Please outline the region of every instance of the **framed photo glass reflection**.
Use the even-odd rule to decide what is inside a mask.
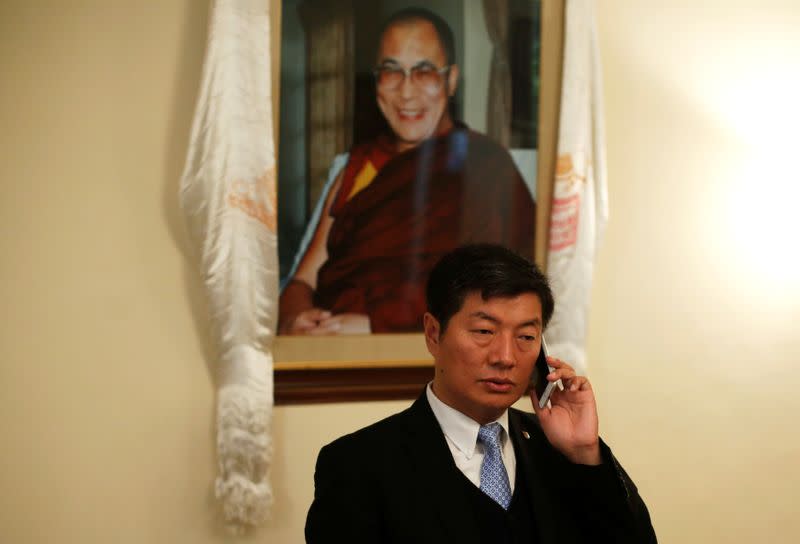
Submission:
[[[476,1],[472,0],[434,0],[423,3],[397,0],[284,0],[282,4],[280,122],[278,166],[280,282],[279,330],[274,352],[277,370],[380,368],[419,368],[430,374],[429,358],[421,335],[427,273],[442,254],[469,241],[501,243],[534,261],[537,207],[537,184],[542,46],[541,0]]]

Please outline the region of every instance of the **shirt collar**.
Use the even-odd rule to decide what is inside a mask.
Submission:
[[[430,406],[443,432],[464,455],[469,460],[475,452],[480,424],[456,409],[446,404],[435,395],[432,389],[432,382],[429,382],[426,388],[426,395]],[[494,421],[499,423],[504,431],[501,435],[502,444],[505,445],[509,435],[508,420],[508,410],[506,410]]]

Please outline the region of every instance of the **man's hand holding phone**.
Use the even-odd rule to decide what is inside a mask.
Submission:
[[[598,419],[595,399],[591,385],[585,376],[577,376],[573,368],[565,362],[545,355],[544,359],[551,370],[545,377],[547,384],[543,388],[540,382],[530,389],[530,396],[543,431],[551,445],[576,464],[599,465],[602,461],[599,445]],[[546,401],[541,403],[537,390],[544,392],[549,384],[556,384],[559,380],[563,385],[563,390],[556,387],[550,387],[549,399],[550,407]]]

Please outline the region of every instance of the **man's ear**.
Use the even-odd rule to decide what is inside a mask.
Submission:
[[[451,97],[456,93],[458,82],[460,72],[457,64],[452,64],[448,72],[448,81],[447,79],[448,87],[448,96]]]
[[[438,352],[440,337],[440,325],[437,319],[433,315],[428,312],[426,312],[423,317],[424,332],[426,343],[428,350],[435,359]]]

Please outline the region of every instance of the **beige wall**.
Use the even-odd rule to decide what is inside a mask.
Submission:
[[[664,542],[800,542],[800,432],[795,418],[800,410],[800,335],[796,329],[800,314],[800,222],[796,207],[800,194],[800,172],[794,164],[800,120],[800,11],[796,2],[697,1],[645,2],[603,0],[598,22],[604,57],[611,219],[598,265],[591,320],[590,353],[593,377],[599,392],[603,430],[641,487]]]
[[[0,543],[233,543],[214,518],[210,487],[214,472],[212,433],[213,390],[204,357],[207,334],[192,312],[203,312],[197,277],[184,256],[186,241],[177,211],[177,190],[202,61],[208,3],[191,0],[169,2],[22,0],[0,2],[0,227],[0,430]],[[800,333],[800,266],[796,257],[785,260],[773,247],[783,239],[795,256],[799,229],[791,199],[799,196],[796,148],[800,21],[795,1],[657,2],[602,0],[599,20],[604,59],[612,217],[598,263],[591,318],[590,363],[599,399],[602,431],[640,486],[663,542],[795,542],[799,540],[800,434],[794,421],[800,406]],[[303,519],[312,494],[312,466],[318,447],[336,436],[402,408],[403,402],[277,408],[275,413],[274,520],[246,542],[301,542]]]

